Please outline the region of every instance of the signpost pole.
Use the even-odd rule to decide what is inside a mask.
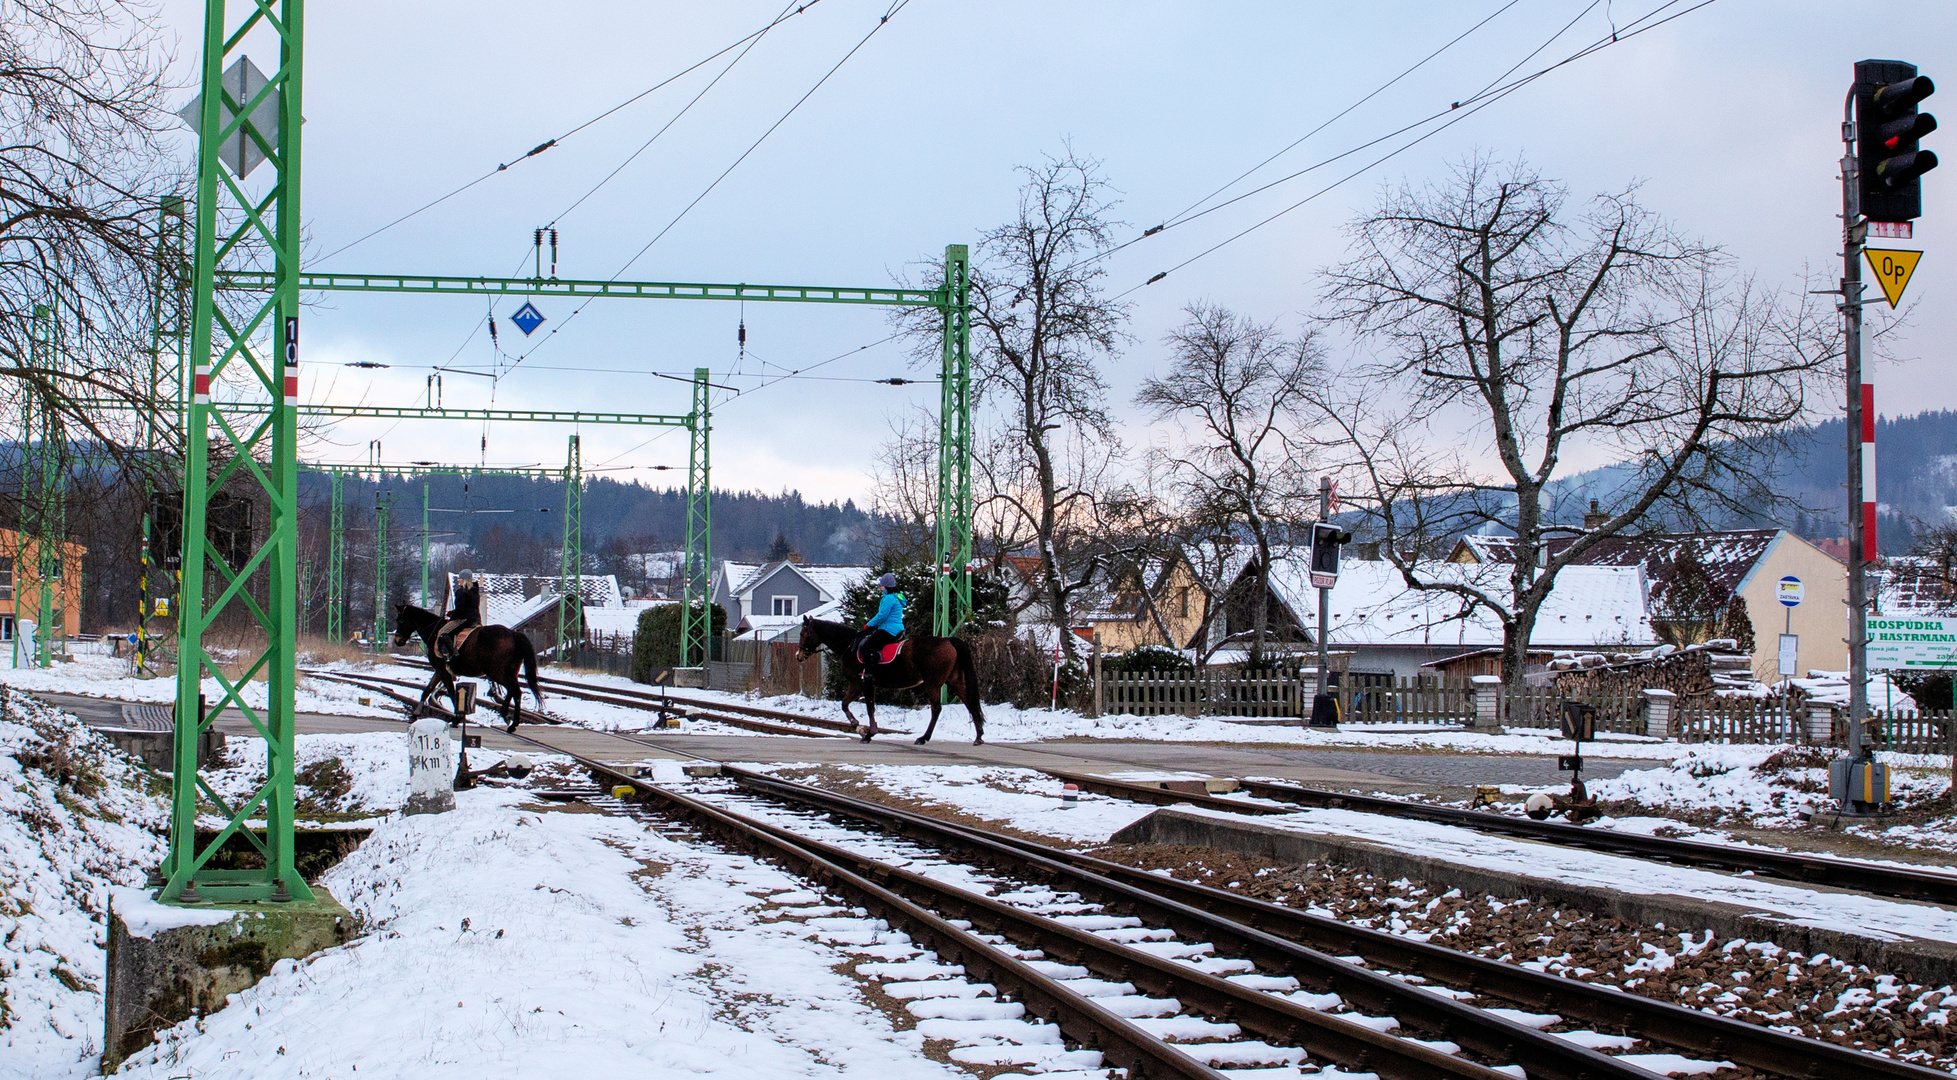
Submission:
[[[1849,527],[1848,575],[1849,655],[1849,705],[1848,764],[1851,769],[1865,761],[1864,725],[1867,715],[1867,606],[1865,562],[1874,541],[1873,484],[1864,481],[1873,479],[1873,456],[1868,449],[1865,429],[1873,425],[1873,387],[1863,386],[1861,366],[1862,306],[1861,256],[1866,242],[1866,224],[1859,213],[1856,160],[1852,138],[1842,161],[1843,206],[1843,274],[1841,292],[1845,331],[1847,492]],[[1842,810],[1851,812],[1853,800],[1843,799]],[[1845,124],[1845,136],[1853,125]]]

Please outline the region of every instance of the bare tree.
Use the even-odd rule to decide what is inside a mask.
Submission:
[[[1040,559],[1038,589],[1069,660],[1077,655],[1070,619],[1072,598],[1089,584],[1095,564],[1074,566],[1072,539],[1090,534],[1098,483],[1119,446],[1108,414],[1099,365],[1122,342],[1127,306],[1104,295],[1099,254],[1113,246],[1110,192],[1097,164],[1069,153],[1035,167],[1023,167],[1018,211],[1013,221],[983,233],[975,248],[972,267],[972,323],[976,395],[996,422],[996,437],[975,456],[979,502],[1013,522],[1007,534],[1026,537]],[[935,361],[940,324],[933,311],[899,312],[900,323]]]
[[[1563,188],[1518,165],[1471,160],[1445,186],[1402,187],[1349,227],[1354,255],[1326,273],[1329,314],[1376,355],[1357,367],[1342,398],[1327,402],[1327,415],[1341,426],[1382,549],[1411,588],[1447,590],[1498,615],[1504,628],[1503,679],[1519,686],[1537,614],[1560,572],[1608,537],[1653,520],[1697,521],[1709,514],[1764,510],[1776,504],[1757,462],[1788,425],[1807,416],[1809,384],[1827,378],[1840,347],[1834,321],[1803,296],[1792,303],[1731,274],[1719,250],[1687,239],[1637,203],[1632,190],[1603,195],[1574,210]],[[1493,522],[1514,532],[1514,562],[1503,575],[1436,577],[1417,564],[1455,536]],[[1618,463],[1611,490],[1600,493],[1609,517],[1582,532],[1557,525],[1557,482],[1569,459]],[[1549,544],[1559,530],[1575,537]]]
[[[85,408],[80,402],[100,396],[136,401],[146,395],[151,290],[158,278],[157,229],[161,199],[184,188],[184,175],[159,144],[159,133],[175,121],[166,110],[166,64],[150,5],[103,0],[13,0],[0,20],[0,375],[7,379],[0,392],[16,409],[30,398],[76,440],[114,454],[128,441],[127,412]],[[57,349],[36,344],[51,333],[59,338]]]
[[[1135,402],[1158,419],[1182,425],[1185,437],[1180,443],[1151,451],[1152,464],[1174,478],[1190,517],[1225,533],[1242,528],[1254,549],[1255,592],[1251,599],[1250,659],[1254,664],[1263,662],[1269,621],[1269,580],[1280,528],[1307,517],[1307,473],[1313,450],[1302,437],[1311,418],[1312,392],[1323,380],[1323,354],[1312,331],[1288,339],[1274,323],[1255,321],[1213,304],[1190,304],[1183,322],[1166,336],[1171,356],[1165,376],[1144,380]]]

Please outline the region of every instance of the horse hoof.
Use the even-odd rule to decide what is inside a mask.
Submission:
[[[976,736],[972,745],[976,746],[985,744],[982,736]]]
[[[506,724],[506,734],[515,735],[518,725],[515,723]]]
[[[870,743],[876,733],[871,730],[864,730],[861,734],[861,741],[865,743]]]
[[[914,741],[914,744],[919,745],[923,745],[927,743],[929,738],[928,736],[921,736]]]

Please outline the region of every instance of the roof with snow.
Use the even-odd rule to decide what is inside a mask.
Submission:
[[[1650,590],[1650,607],[1662,616],[1707,603],[1725,604],[1782,536],[1784,530],[1760,529],[1605,537],[1580,556],[1579,566],[1642,567]],[[1515,537],[1506,536],[1464,536],[1457,546],[1454,559],[1469,558],[1483,564],[1513,564],[1515,557]],[[1556,536],[1545,541],[1552,556],[1568,548],[1578,537]]]
[[[1907,556],[1889,558],[1870,572],[1876,610],[1886,614],[1905,615],[1947,615],[1957,610],[1957,588],[1953,588],[1953,568],[1934,559]]]
[[[1447,591],[1410,589],[1393,563],[1360,561],[1344,563],[1330,597],[1332,641],[1345,646],[1488,646],[1502,643],[1502,624],[1492,611]],[[1530,643],[1532,647],[1642,646],[1654,640],[1644,604],[1644,584],[1639,567],[1573,566],[1564,568],[1541,608]],[[1301,628],[1316,626],[1317,590],[1309,582],[1306,553],[1302,548],[1286,559],[1272,561],[1272,592],[1289,607]],[[1506,566],[1431,562],[1418,565],[1416,575],[1422,582],[1470,584],[1505,603],[1510,593]]]

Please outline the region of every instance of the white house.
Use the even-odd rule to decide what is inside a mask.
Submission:
[[[1456,593],[1408,588],[1397,567],[1385,561],[1346,561],[1330,594],[1330,646],[1352,654],[1348,669],[1353,675],[1412,676],[1426,663],[1502,644],[1501,621],[1485,606],[1474,605]],[[1540,650],[1642,648],[1654,644],[1642,570],[1636,566],[1573,566],[1564,568],[1540,611],[1530,646]],[[1307,554],[1302,548],[1273,563],[1267,625],[1276,639],[1304,647],[1316,645],[1318,591],[1309,581]],[[1506,602],[1509,592],[1507,566],[1435,562],[1420,565],[1415,572],[1422,582],[1471,584]],[[1234,635],[1250,631],[1255,569],[1248,566],[1238,578],[1224,612],[1226,633]]]

